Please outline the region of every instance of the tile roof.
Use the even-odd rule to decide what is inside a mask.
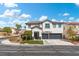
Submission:
[[[40,24],[46,21],[48,21],[52,23],[62,23],[63,24],[65,22],[56,22],[49,20],[46,20],[42,21],[31,21],[25,24]]]
[[[54,24],[62,24],[73,25],[79,25],[79,22],[61,22],[48,20],[43,20],[45,21],[31,21],[25,24],[28,24],[26,25],[31,24],[40,24],[46,21],[48,21]]]
[[[69,23],[65,23],[68,25],[79,25],[79,22],[67,22]]]

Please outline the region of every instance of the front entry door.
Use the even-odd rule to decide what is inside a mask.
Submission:
[[[35,39],[39,39],[39,32],[34,32],[34,37]]]

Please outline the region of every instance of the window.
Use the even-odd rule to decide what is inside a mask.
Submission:
[[[56,24],[53,24],[53,28],[56,28]]]
[[[29,26],[28,24],[28,28],[31,28],[30,24]]]
[[[61,28],[61,24],[58,24],[58,27]]]
[[[45,28],[50,28],[50,24],[46,23],[45,26]]]

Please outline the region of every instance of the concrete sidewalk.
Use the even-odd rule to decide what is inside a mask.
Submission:
[[[44,42],[43,47],[45,45],[68,45],[72,46],[73,45],[74,47],[74,44],[71,43],[60,39],[47,39],[49,40],[45,39],[43,40],[43,44]],[[21,46],[43,46],[41,44],[23,44],[17,43],[13,43],[8,40],[5,40],[1,41],[1,44],[4,45],[13,45],[18,46],[16,45]]]

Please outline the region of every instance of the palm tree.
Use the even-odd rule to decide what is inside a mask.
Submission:
[[[21,29],[21,25],[20,24],[16,24],[17,31],[18,30],[20,30]]]
[[[21,29],[22,26],[20,24],[16,24],[16,29],[17,27],[16,33],[18,34],[20,29]]]

